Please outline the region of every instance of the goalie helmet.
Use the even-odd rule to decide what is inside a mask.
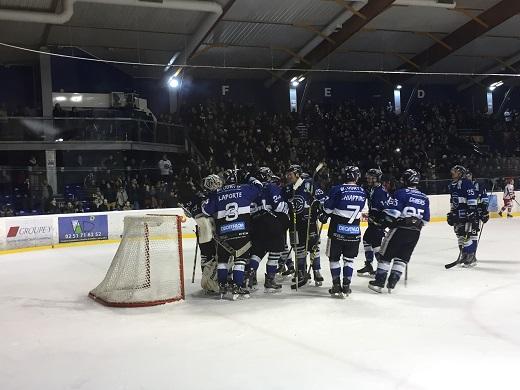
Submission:
[[[210,175],[209,175],[203,179],[203,188],[208,191],[212,192],[217,190],[221,188],[222,186],[222,181],[221,179],[218,175],[212,174]]]
[[[408,169],[403,173],[402,178],[403,184],[406,186],[415,186],[419,184],[420,179],[420,175],[416,170],[412,169]]]
[[[227,185],[233,184],[237,184],[238,181],[237,174],[236,170],[232,169],[228,169],[224,171],[223,175],[224,183]]]
[[[361,176],[361,172],[357,166],[346,166],[344,169],[344,177],[346,181],[352,181],[357,182]]]
[[[263,166],[265,167],[260,167],[258,170],[258,179],[263,182],[267,182],[271,181],[273,177],[273,173],[271,169],[268,167],[267,167]]]

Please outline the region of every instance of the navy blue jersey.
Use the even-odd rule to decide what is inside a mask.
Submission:
[[[449,187],[450,199],[450,208],[451,212],[455,213],[460,219],[464,219],[466,216],[466,211],[469,209],[476,208],[478,200],[477,199],[477,193],[473,184],[471,180],[463,178],[454,182],[450,183]]]
[[[489,202],[489,198],[485,187],[483,184],[473,180],[473,184],[477,195],[477,204],[480,205],[486,209],[488,208]]]
[[[251,214],[259,214],[263,211],[278,213],[288,213],[288,207],[287,203],[284,199],[282,193],[282,189],[278,186],[272,183],[264,183],[260,191],[259,196],[255,199],[251,205]]]
[[[430,221],[430,210],[428,197],[420,191],[414,188],[401,188],[395,192],[393,196],[388,199],[384,212],[393,219],[397,221],[397,227],[407,227],[407,223],[409,219],[414,220],[421,220],[423,225]]]
[[[325,199],[325,194],[316,184],[312,185],[312,179],[303,179],[299,178],[295,184],[287,186],[284,193],[285,199],[291,205],[291,209],[296,213],[296,219],[298,224],[303,223],[307,223],[309,213],[309,209],[313,204],[314,199],[322,204]],[[314,211],[318,208],[314,207],[313,213],[311,213],[311,219],[315,219],[318,214]]]
[[[189,213],[192,218],[199,218],[204,216],[203,212],[202,211],[202,203],[206,200],[207,196],[203,193],[199,192],[188,202],[185,204],[185,208]]]
[[[258,196],[260,192],[260,188],[256,185],[252,184],[231,184],[223,187],[215,192],[210,194],[208,198],[202,205],[202,210],[205,215],[213,217],[215,221],[217,235],[223,239],[247,236],[249,231],[251,204]]]
[[[373,210],[382,211],[385,209],[386,203],[389,198],[389,195],[385,188],[381,185],[377,185],[379,186],[372,187],[368,195],[367,201],[369,210]]]
[[[359,237],[361,233],[360,228],[360,224],[361,212],[365,205],[367,199],[366,194],[362,187],[355,184],[343,184],[332,187],[324,203],[324,212],[331,215],[331,220],[328,232],[328,237],[343,240],[355,237]]]

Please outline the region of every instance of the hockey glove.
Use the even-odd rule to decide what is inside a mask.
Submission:
[[[385,217],[385,213],[379,210],[370,210],[368,216],[368,222],[371,224],[378,226],[382,226],[384,223]]]
[[[466,221],[471,224],[474,225],[479,223],[479,218],[478,211],[476,208],[472,207],[473,208],[469,208],[466,213]]]
[[[323,212],[318,215],[318,219],[322,224],[326,224],[328,221],[330,215],[324,212]]]
[[[480,213],[480,220],[484,223],[488,222],[489,218],[489,214],[488,210],[481,210]]]
[[[454,226],[457,221],[457,218],[455,214],[451,212],[450,211],[447,215],[447,222],[449,226]]]

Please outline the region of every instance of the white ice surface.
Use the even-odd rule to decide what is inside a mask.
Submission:
[[[275,295],[256,291],[248,301],[220,301],[200,295],[198,284],[190,284],[194,247],[194,239],[184,240],[187,295],[187,301],[150,308],[118,309],[105,307],[87,298],[87,292],[103,278],[117,245],[103,245],[54,249],[0,256],[0,390],[29,389],[249,389],[433,389],[518,389],[517,371],[520,366],[520,220],[492,220],[486,225],[478,253],[479,265],[474,269],[444,269],[443,265],[457,257],[457,249],[452,230],[444,223],[434,223],[425,228],[411,262],[408,287],[401,282],[393,294],[376,295],[367,289],[368,279],[354,277],[352,295],[345,300],[331,299],[328,294],[330,275],[327,260],[322,253],[322,265],[326,281],[323,287],[307,287],[295,294],[286,284],[282,294]],[[363,264],[362,245],[356,267]]]

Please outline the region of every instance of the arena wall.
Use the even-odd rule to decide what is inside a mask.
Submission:
[[[37,249],[45,249],[65,246],[88,245],[106,243],[115,243],[119,241],[123,232],[123,221],[125,216],[130,215],[161,214],[184,215],[182,208],[171,208],[167,209],[120,211],[114,211],[106,213],[58,214],[50,215],[0,218],[0,254]],[[449,210],[449,195],[429,195],[432,222],[446,221],[446,215]],[[182,226],[182,232],[183,238],[194,238],[195,224],[193,219],[187,217]],[[502,193],[496,193],[491,196],[490,209],[492,217],[496,217],[498,208],[502,206]],[[520,206],[514,202],[513,211],[515,216],[520,216]],[[516,191],[517,199],[520,199],[520,191]]]

